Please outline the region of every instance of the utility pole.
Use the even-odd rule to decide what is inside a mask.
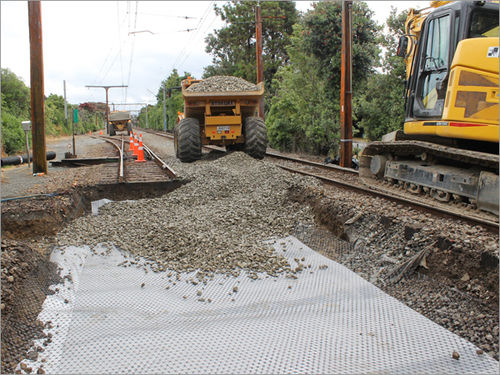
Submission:
[[[262,49],[262,27],[261,10],[259,2],[256,7],[256,53],[257,75],[257,83],[263,82],[264,79],[263,74]],[[259,102],[258,109],[258,116],[264,119],[264,103],[262,97]]]
[[[148,118],[148,104],[146,104],[146,129],[149,129]]]
[[[30,46],[30,75],[31,97],[32,147],[33,145],[33,173],[42,173],[47,174],[44,111],[44,80],[42,40],[41,9],[40,1],[28,1],[29,34]]]
[[[125,88],[129,86],[125,85],[110,85],[106,86],[102,85],[87,85],[84,87],[91,88],[104,88],[106,93],[106,105],[105,109],[106,125],[106,131],[109,132],[109,117],[108,98],[109,100],[108,94],[108,90],[111,88]]]
[[[165,82],[163,85],[163,111],[164,127],[163,131],[166,132],[167,128],[166,111],[166,101],[165,86]]]
[[[65,122],[65,126],[66,130],[68,126],[67,111],[67,107],[66,90],[66,82],[67,81],[63,80],[64,98],[64,104]]]
[[[341,62],[341,113],[340,120],[341,124],[340,155],[340,166],[350,168],[352,168],[352,59],[352,0],[344,0],[342,3],[342,39]]]

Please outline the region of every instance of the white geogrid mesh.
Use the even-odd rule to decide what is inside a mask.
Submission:
[[[237,278],[220,276],[204,285],[194,285],[184,282],[191,275],[183,275],[175,285],[168,281],[168,271],[160,273],[146,272],[141,268],[117,266],[127,257],[115,249],[107,254],[95,255],[87,248],[67,248],[63,254],[56,249],[51,257],[63,268],[62,273],[71,275],[54,295],[48,296],[40,316],[43,321],[52,321],[53,342],[41,354],[37,363],[25,361],[35,369],[43,363],[46,373],[350,373],[482,373],[498,373],[498,362],[486,355],[477,355],[475,346],[420,315],[342,266],[313,251],[292,236],[275,243],[275,248],[294,264],[293,259],[305,257],[305,264],[312,264],[295,280],[283,276],[254,281],[243,275]],[[213,302],[199,302],[196,292],[203,289],[202,297]],[[453,350],[460,354],[459,361],[452,358]],[[232,292],[234,286],[238,286],[238,292]]]

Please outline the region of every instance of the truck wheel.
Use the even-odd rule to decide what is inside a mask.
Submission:
[[[115,136],[116,134],[116,132],[113,125],[110,124],[109,127],[109,135],[111,136]]]
[[[175,155],[178,159],[179,158],[178,141],[178,130],[179,124],[176,124],[174,127],[173,133],[174,137],[174,147]]]
[[[259,117],[249,117],[245,119],[244,133],[245,135],[245,142],[244,151],[251,156],[258,159],[262,159],[265,155],[266,150],[267,146],[267,132],[265,124],[263,120]]]
[[[198,119],[194,118],[186,118],[181,120],[178,125],[177,148],[178,158],[183,162],[192,162],[201,158],[201,142],[200,127]]]

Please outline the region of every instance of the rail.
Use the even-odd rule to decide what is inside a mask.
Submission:
[[[123,150],[124,144],[123,135],[121,138],[121,146],[117,145],[116,143],[117,139],[111,137],[103,136],[90,136],[93,138],[98,139],[102,139],[108,143],[112,145],[118,150],[119,154],[119,167],[118,180],[119,182],[123,182],[125,181],[124,172],[124,154]]]
[[[441,216],[452,217],[464,220],[474,224],[479,224],[494,230],[499,230],[499,222],[474,215],[470,215],[453,209],[453,207],[440,207],[425,202],[400,195],[394,192],[390,193],[372,189],[360,183],[353,183],[352,177],[356,178],[359,176],[359,172],[355,170],[334,165],[320,163],[308,160],[281,154],[271,151],[265,153],[267,157],[289,161],[291,162],[323,169],[333,172],[338,172],[352,176],[350,180],[346,181],[340,178],[335,178],[323,176],[319,174],[305,171],[295,168],[279,165],[283,169],[292,172],[314,177],[326,183],[335,185],[362,193],[385,198],[400,203],[404,203],[413,207],[437,214]],[[154,131],[147,131],[160,136],[172,139],[173,135],[162,132]],[[212,146],[204,146],[205,148],[215,150],[222,150],[219,147],[215,148]]]

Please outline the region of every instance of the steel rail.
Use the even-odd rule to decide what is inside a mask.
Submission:
[[[332,184],[374,196],[382,197],[400,203],[405,203],[424,210],[433,212],[444,216],[458,218],[470,222],[498,230],[500,226],[498,222],[475,216],[468,215],[445,208],[437,207],[421,201],[411,199],[394,193],[392,194],[358,185],[338,179],[331,178],[308,172],[303,171],[288,167],[279,165],[279,167],[287,171],[301,174],[317,178],[326,183]],[[266,152],[266,156],[273,158],[281,159],[312,166],[333,171],[347,173],[354,175],[359,175],[358,171],[334,165],[329,165],[280,154],[273,152]],[[173,138],[173,135],[152,131],[148,132],[168,138]],[[216,149],[209,146],[203,146],[212,149]]]
[[[169,176],[173,178],[177,178],[177,173],[171,168],[160,158],[147,146],[143,143],[143,145],[144,149],[157,164],[159,164],[162,169],[166,171]]]
[[[113,141],[117,141],[117,139],[105,136],[100,136],[98,137],[94,136],[90,136],[93,138],[98,139],[102,139],[110,144],[112,144],[118,151],[120,156],[119,159],[119,167],[118,180],[121,184],[121,182],[125,182],[124,173],[124,157],[123,148],[124,142],[123,137],[122,135],[121,142],[121,147]]]
[[[145,151],[149,154],[150,158],[158,164],[162,170],[165,170],[168,175],[172,178],[174,178],[174,179],[178,177],[177,173],[170,167],[157,155],[146,145],[143,143],[144,152]],[[117,139],[111,137],[105,136],[100,136],[97,138],[101,138],[107,141],[107,139],[111,140],[115,140]],[[123,144],[125,143],[129,144],[131,142],[130,141],[123,139],[123,135],[121,139],[122,141],[122,150],[123,148]],[[111,142],[109,142],[113,144],[115,143]]]
[[[359,175],[359,171],[352,169],[330,164],[326,164],[312,161],[288,156],[273,152],[266,152],[265,155],[269,157],[272,157],[296,162],[317,167],[324,169],[338,171],[352,174]]]
[[[278,166],[281,168],[290,172],[309,176],[317,178],[322,181],[331,184],[336,185],[374,196],[383,197],[396,202],[400,203],[400,202],[450,217],[459,218],[477,224],[479,224],[498,230],[499,226],[499,222],[492,221],[478,217],[465,215],[457,212],[451,211],[448,209],[433,206],[426,203],[410,199],[394,194],[390,194],[365,187],[354,185],[352,183],[319,175],[312,173],[284,166]]]

